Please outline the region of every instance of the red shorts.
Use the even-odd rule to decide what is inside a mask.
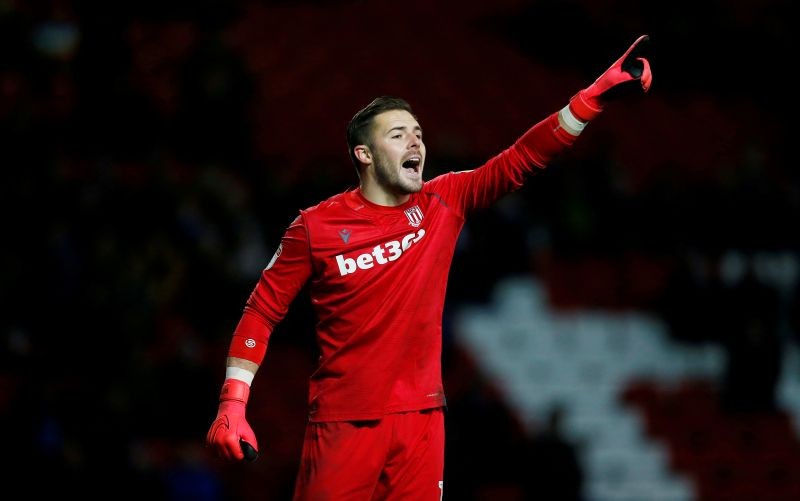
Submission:
[[[444,448],[444,414],[442,408],[386,415],[383,419],[370,421],[309,423],[306,428],[301,460],[294,493],[294,501],[373,501],[398,500],[441,501],[443,486]]]

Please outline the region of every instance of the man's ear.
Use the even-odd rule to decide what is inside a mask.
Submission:
[[[368,146],[364,145],[359,145],[354,148],[355,156],[361,163],[366,164],[370,164],[372,161],[372,156]]]

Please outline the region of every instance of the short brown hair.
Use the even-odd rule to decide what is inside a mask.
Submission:
[[[347,125],[347,141],[350,157],[358,172],[360,172],[360,162],[356,157],[354,151],[355,146],[362,144],[366,144],[370,146],[370,128],[373,122],[374,117],[385,112],[395,110],[403,110],[409,112],[416,119],[409,103],[403,99],[390,96],[381,96],[376,98],[365,107],[356,113]]]

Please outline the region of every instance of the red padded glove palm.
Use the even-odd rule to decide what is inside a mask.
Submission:
[[[649,61],[642,57],[637,57],[637,50],[640,46],[640,43],[649,39],[649,35],[642,35],[634,42],[628,50],[591,85],[574,96],[570,102],[570,108],[573,114],[579,119],[587,122],[595,118],[602,110],[614,90],[633,85],[637,87],[643,92],[647,92],[652,82],[652,76]]]
[[[235,379],[228,379],[224,382],[220,395],[220,402],[217,415],[208,432],[206,439],[207,445],[211,447],[217,455],[224,458],[241,460],[246,458],[251,461],[257,458],[258,445],[254,432],[246,420],[245,415],[247,401],[249,397],[249,386],[242,381]],[[241,445],[240,440],[248,443]]]

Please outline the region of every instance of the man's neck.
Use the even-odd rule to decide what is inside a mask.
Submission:
[[[362,181],[359,188],[363,196],[369,201],[377,205],[393,207],[391,206],[399,206],[407,202],[410,198],[410,194],[406,193],[400,194],[386,191],[386,190],[372,183],[366,183]]]

